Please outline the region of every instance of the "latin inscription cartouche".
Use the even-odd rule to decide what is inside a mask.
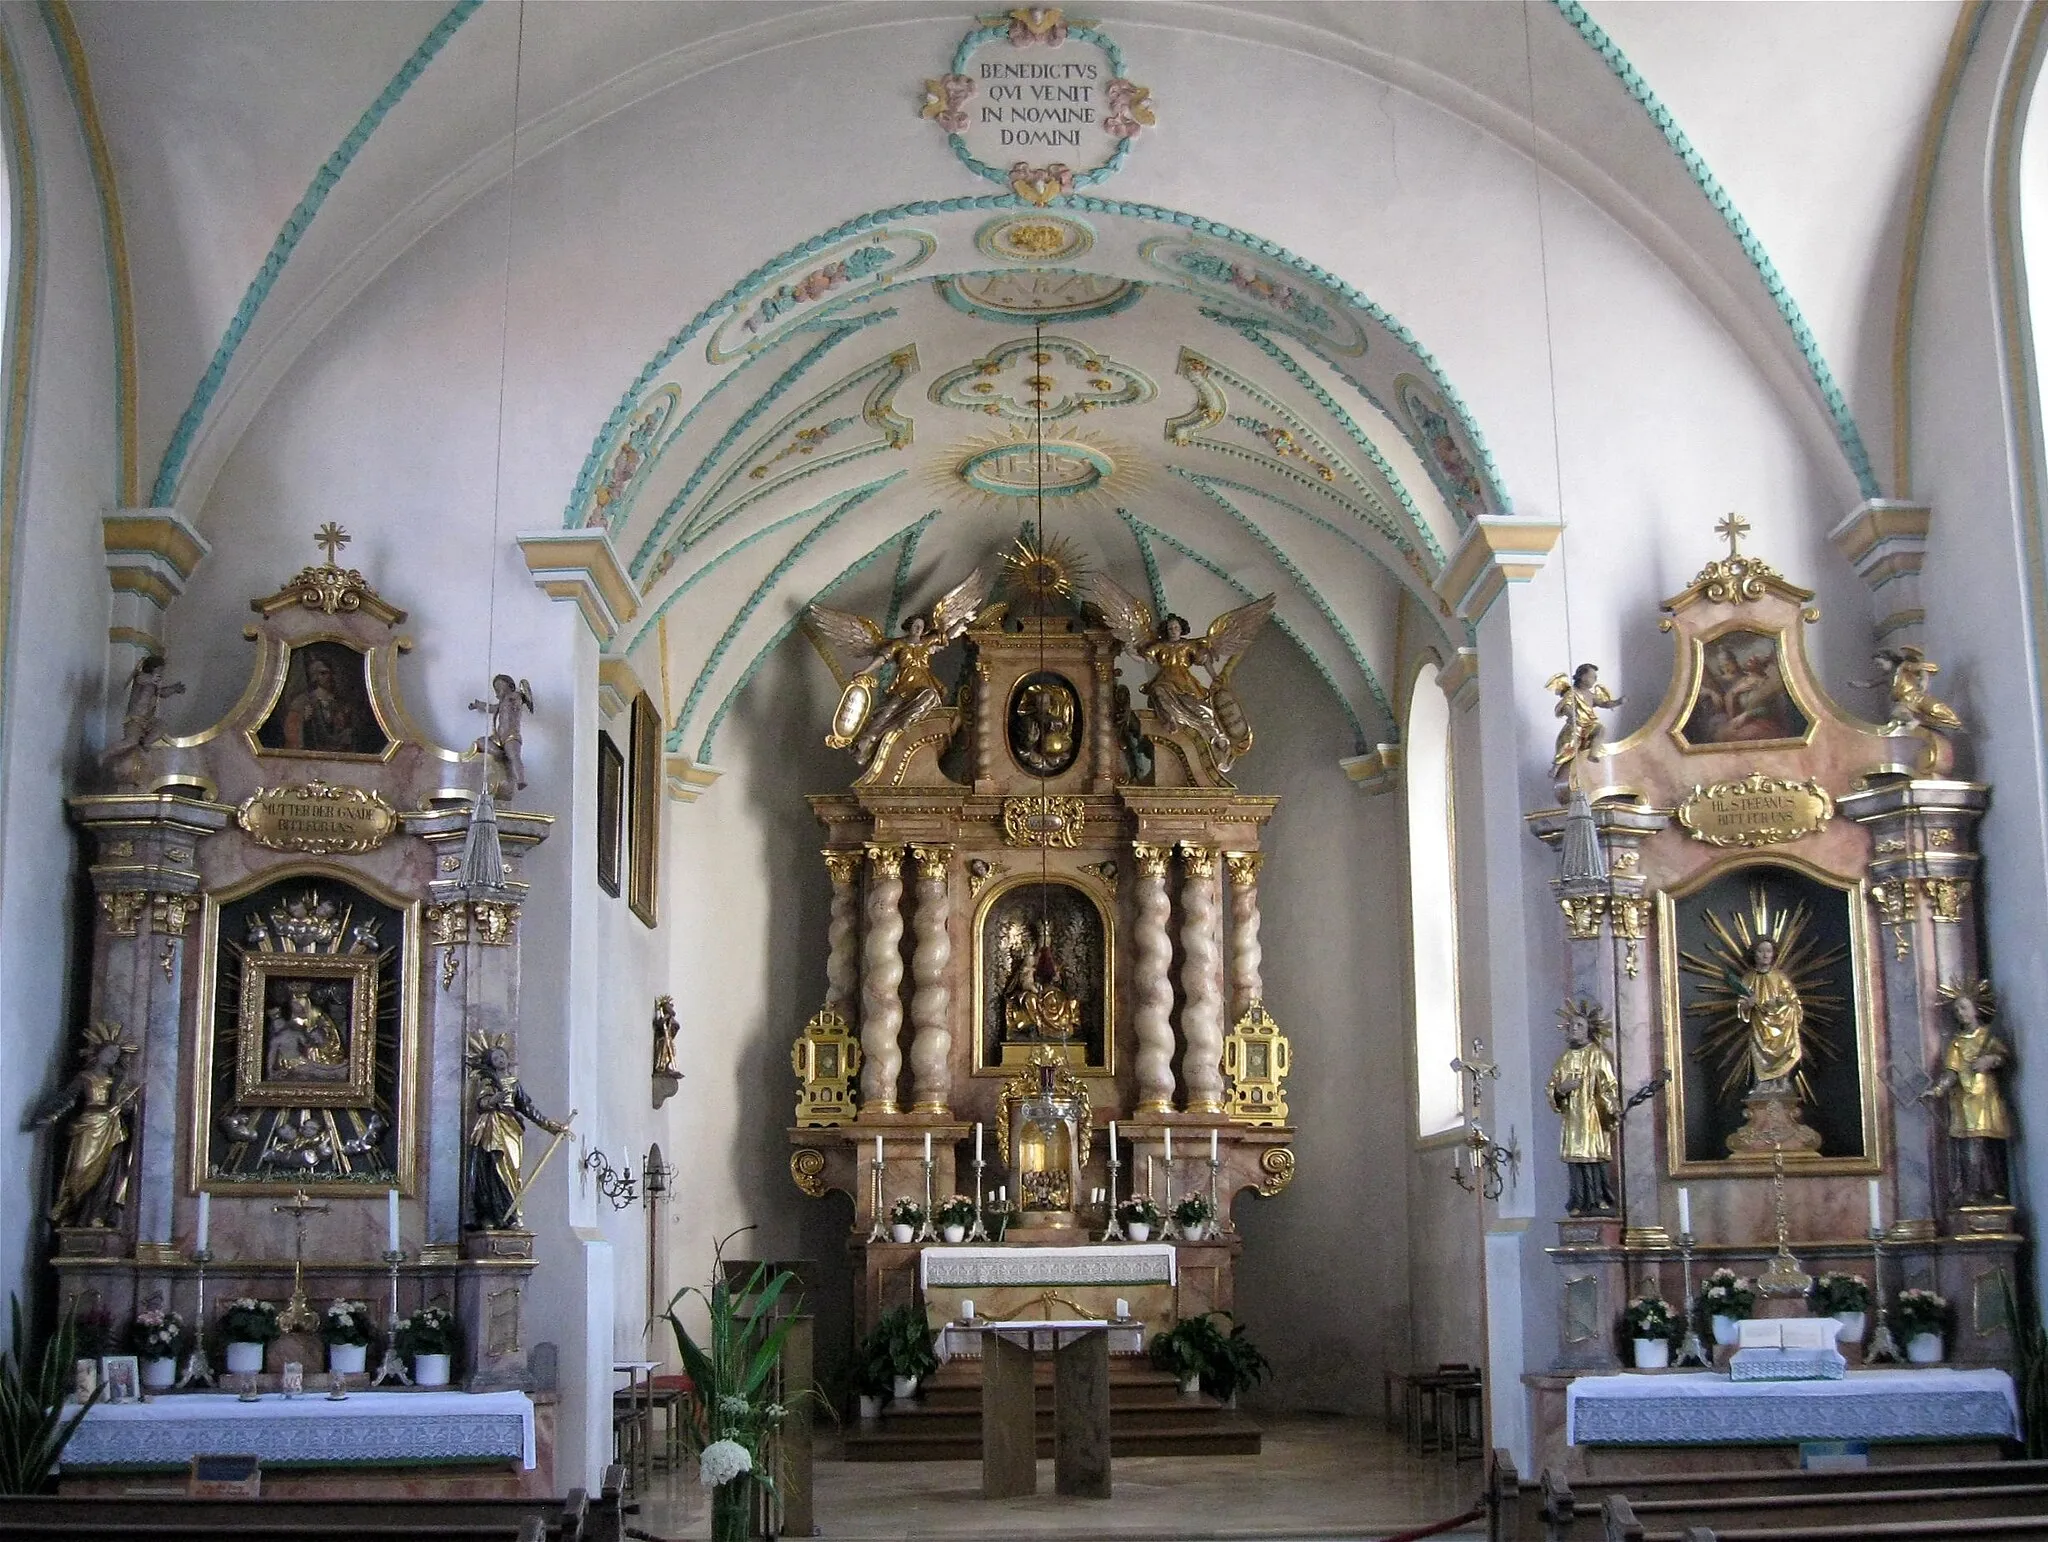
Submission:
[[[1794,781],[1769,777],[1755,771],[1743,779],[1695,788],[1676,810],[1679,824],[1695,839],[1720,847],[1754,847],[1794,841],[1824,829],[1835,813],[1832,799],[1816,780]]]

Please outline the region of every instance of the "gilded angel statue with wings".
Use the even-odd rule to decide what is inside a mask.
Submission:
[[[901,636],[889,640],[880,626],[867,617],[820,604],[809,606],[805,623],[812,632],[851,657],[865,660],[843,690],[825,742],[830,749],[852,748],[858,764],[869,765],[885,737],[915,724],[945,704],[945,690],[931,669],[934,656],[960,636],[990,600],[994,579],[979,568],[939,599],[928,614],[913,614],[904,621]]]
[[[1199,741],[1219,776],[1250,750],[1254,737],[1229,682],[1237,661],[1270,617],[1277,599],[1272,594],[1218,616],[1202,636],[1195,636],[1186,618],[1171,613],[1156,621],[1148,604],[1106,577],[1095,577],[1090,594],[1110,630],[1133,654],[1155,665],[1155,673],[1143,689],[1155,713],[1169,727],[1188,731]],[[1206,682],[1194,672],[1199,668],[1209,676]]]

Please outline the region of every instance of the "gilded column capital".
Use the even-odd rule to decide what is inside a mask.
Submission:
[[[877,874],[890,877],[899,876],[902,863],[902,848],[868,841],[863,847],[867,860]]]
[[[471,902],[471,907],[477,940],[487,946],[508,946],[521,909],[516,902],[479,900]]]
[[[1141,875],[1150,878],[1162,878],[1166,875],[1170,854],[1170,847],[1139,842],[1133,844],[1133,855]]]
[[[186,934],[189,918],[199,907],[201,902],[198,896],[174,893],[158,893],[153,897],[152,922],[154,929],[165,936],[182,937]]]
[[[1177,848],[1189,878],[1206,879],[1214,876],[1216,869],[1216,850],[1191,842],[1179,842]]]
[[[825,848],[822,853],[830,879],[835,888],[850,885],[857,878],[863,853],[857,850],[837,848]]]
[[[1573,940],[1590,940],[1598,937],[1602,919],[1607,907],[1606,896],[1601,894],[1567,895],[1559,897],[1559,905],[1566,919],[1568,934]]]
[[[919,878],[944,881],[954,848],[947,844],[921,844],[913,843],[909,848],[910,855],[917,867]]]
[[[1232,884],[1248,887],[1256,883],[1263,861],[1263,853],[1244,851],[1227,851],[1223,854]]]
[[[100,893],[98,899],[100,908],[108,916],[110,933],[117,936],[138,936],[140,918],[145,904],[151,898],[146,890],[111,890]]]

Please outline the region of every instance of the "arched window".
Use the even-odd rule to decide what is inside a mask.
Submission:
[[[1455,1127],[1462,1120],[1461,1089],[1450,1062],[1460,1054],[1457,977],[1457,938],[1452,827],[1452,781],[1449,704],[1439,686],[1436,666],[1426,664],[1416,677],[1410,698],[1404,751],[1409,853],[1417,1130],[1424,1137]]]

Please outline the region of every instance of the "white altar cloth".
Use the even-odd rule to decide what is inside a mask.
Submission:
[[[1821,1440],[1880,1441],[1949,1441],[2019,1437],[2017,1397],[2011,1376],[1998,1369],[1858,1369],[1835,1381],[1738,1383],[1717,1372],[1578,1377],[1567,1391],[1566,1439],[1569,1445],[1695,1445],[1774,1444]]]
[[[1007,1322],[979,1319],[972,1323],[952,1322],[937,1333],[935,1353],[942,1363],[954,1357],[977,1359],[983,1354],[983,1335],[994,1332],[1022,1341],[1035,1351],[1054,1349],[1085,1332],[1101,1330],[1107,1331],[1111,1355],[1135,1355],[1143,1352],[1145,1325],[1139,1321],[1114,1322],[1085,1319],[1022,1319]]]
[[[247,1404],[230,1394],[171,1394],[136,1403],[94,1405],[81,1422],[63,1452],[62,1468],[184,1468],[194,1454],[250,1452],[269,1464],[294,1465],[518,1461],[528,1470],[536,1466],[534,1407],[525,1392],[366,1391],[336,1402],[315,1391],[288,1399],[273,1393]]]
[[[1013,1286],[1114,1286],[1175,1285],[1177,1281],[1177,1252],[1171,1244],[1146,1243],[1050,1247],[991,1247],[944,1245],[925,1247],[919,1254],[920,1289],[936,1287],[968,1289]]]

